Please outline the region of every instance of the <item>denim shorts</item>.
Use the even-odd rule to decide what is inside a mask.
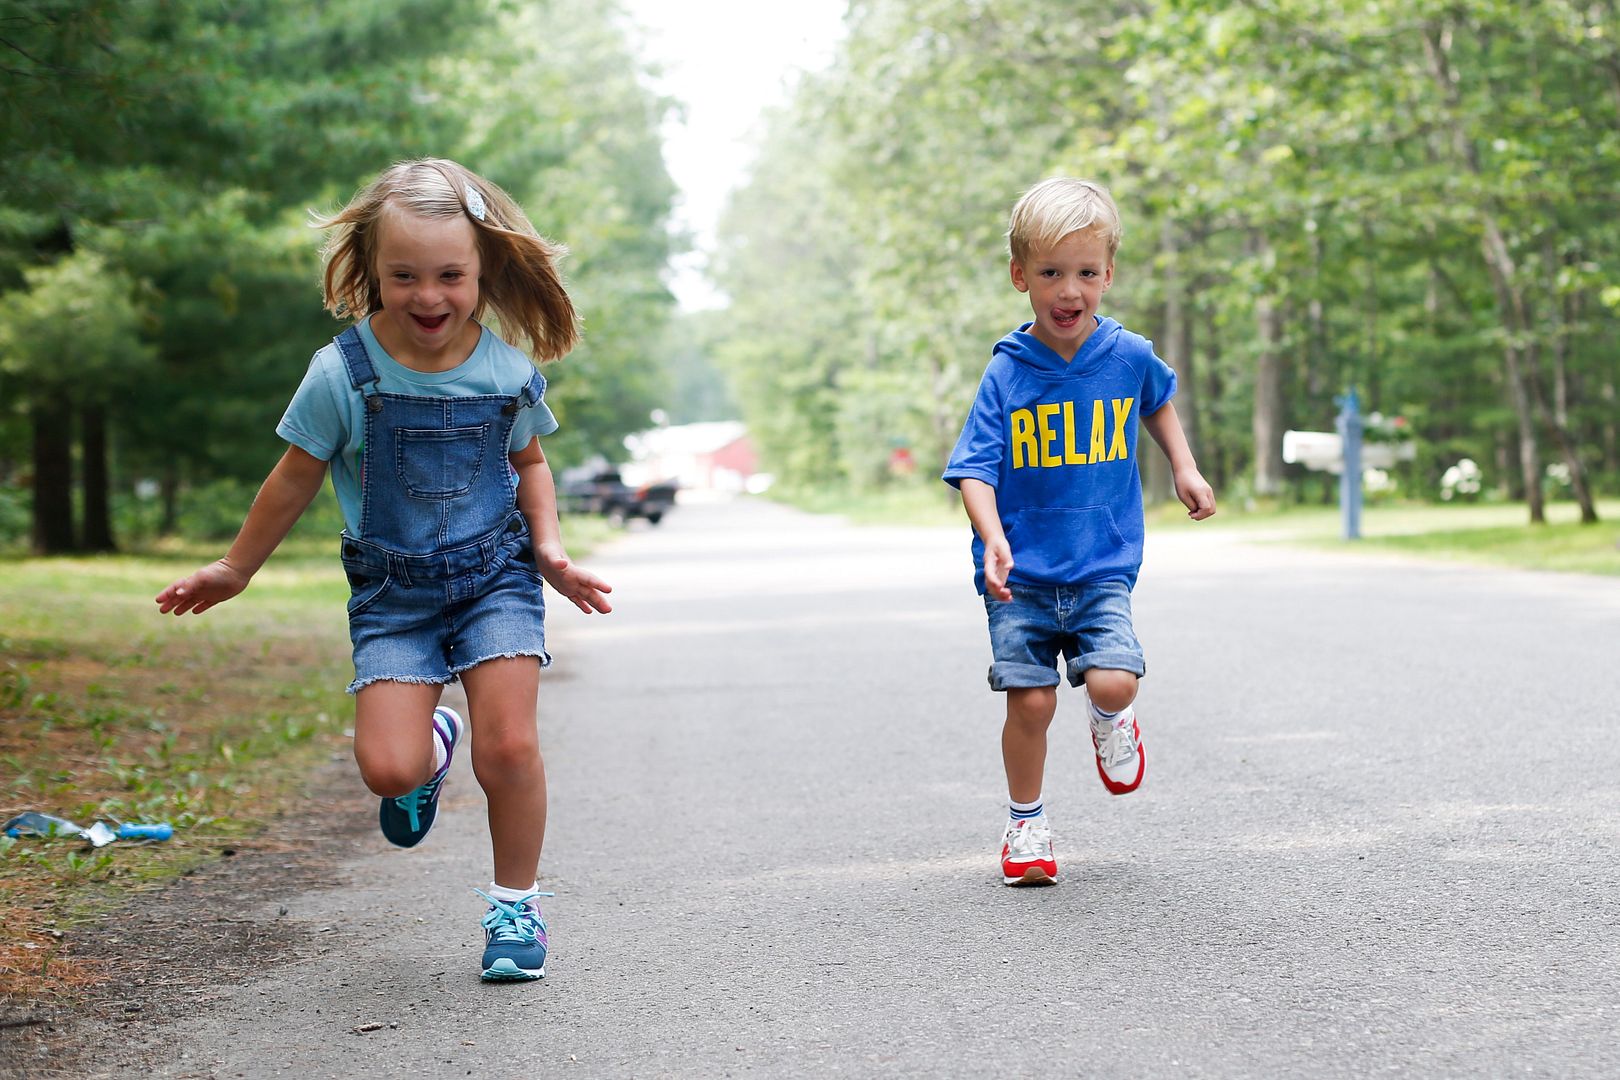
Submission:
[[[347,536],[342,540],[342,560],[351,588],[348,610],[356,679],[347,688],[351,695],[370,683],[382,680],[439,684],[455,682],[460,673],[493,658],[537,656],[543,668],[551,663],[545,648],[543,587],[527,532],[506,535],[501,540],[432,556],[401,556]]]
[[[1145,659],[1131,622],[1131,589],[1123,580],[1110,580],[1058,587],[1011,584],[1013,599],[1006,602],[984,595],[993,656],[988,678],[993,691],[1054,686],[1061,681],[1055,666],[1060,652],[1066,660],[1069,684],[1079,686],[1087,669],[1094,668],[1128,671],[1140,677],[1145,675]]]

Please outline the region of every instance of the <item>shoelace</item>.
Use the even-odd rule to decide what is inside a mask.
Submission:
[[[1136,756],[1136,747],[1129,730],[1129,722],[1123,726],[1111,726],[1108,734],[1100,739],[1098,745],[1098,753],[1105,767],[1112,767],[1131,760]]]
[[[1008,858],[1042,859],[1050,858],[1050,830],[1027,821],[1021,823],[1013,828],[1008,839]]]
[[[420,830],[420,811],[432,800],[443,783],[448,771],[415,789],[407,795],[395,798],[396,806],[408,816],[411,831]]]
[[[489,939],[492,943],[509,944],[531,944],[545,931],[545,923],[538,911],[528,906],[528,901],[537,897],[553,897],[555,893],[542,891],[531,892],[513,903],[501,901],[478,889],[472,890],[490,903],[491,907],[482,920],[482,926],[490,935]]]

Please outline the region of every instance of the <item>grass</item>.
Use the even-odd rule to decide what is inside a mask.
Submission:
[[[1517,503],[1367,505],[1362,509],[1360,549],[1539,570],[1620,575],[1620,498],[1599,501],[1599,525],[1579,525],[1577,506],[1570,502],[1549,502],[1545,526],[1529,526],[1527,508]],[[869,493],[851,493],[834,489],[773,489],[769,497],[809,512],[839,514],[855,524],[965,526],[966,520],[958,496],[944,485],[905,485]],[[1147,509],[1150,530],[1188,528],[1241,530],[1263,541],[1299,543],[1326,548],[1343,548],[1341,516],[1337,506],[1282,506],[1272,503],[1246,507],[1227,500],[1215,517],[1199,524],[1189,521],[1179,503],[1161,503]]]
[[[1149,528],[1199,527],[1242,530],[1263,541],[1300,543],[1327,549],[1340,549],[1354,545],[1358,550],[1383,551],[1420,557],[1514,567],[1521,569],[1620,575],[1620,500],[1599,500],[1599,524],[1580,525],[1578,506],[1569,502],[1548,503],[1546,525],[1530,526],[1526,507],[1517,503],[1443,504],[1396,504],[1363,507],[1360,540],[1348,542],[1342,538],[1342,518],[1337,507],[1266,507],[1250,510],[1227,507],[1206,523],[1191,523],[1177,507],[1159,506],[1149,513]]]
[[[344,605],[348,590],[331,538],[294,535],[278,551],[243,595],[201,616],[161,616],[152,598],[162,587],[219,554],[219,542],[169,544],[141,554],[74,558],[0,558],[0,821],[33,809],[87,826],[96,821],[168,821],[176,827],[173,840],[141,844],[121,841],[97,850],[72,839],[0,838],[0,996],[41,1001],[108,974],[86,968],[61,949],[69,931],[138,889],[160,884],[223,854],[279,843],[263,836],[270,819],[301,790],[315,766],[348,752],[354,705],[344,689],[352,674]],[[566,524],[571,554],[579,556],[618,530],[597,519],[574,515]]]

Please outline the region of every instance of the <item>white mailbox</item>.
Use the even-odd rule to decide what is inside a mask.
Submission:
[[[1298,431],[1288,430],[1283,435],[1282,454],[1285,463],[1303,465],[1308,469],[1339,474],[1343,466],[1343,439],[1337,432]],[[1388,469],[1399,461],[1412,461],[1415,456],[1416,444],[1408,440],[1398,443],[1362,441],[1361,450],[1361,462],[1363,469]]]

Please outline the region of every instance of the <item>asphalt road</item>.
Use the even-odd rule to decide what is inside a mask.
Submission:
[[[463,759],[456,763],[439,829],[415,852],[369,841],[328,887],[238,918],[290,919],[327,950],[231,988],[168,1033],[173,1052],[159,1075],[236,1077],[607,1076],[1611,1077],[1620,1074],[1620,862],[1620,582],[1302,552],[1200,527],[1152,536],[1135,608],[1150,667],[1138,704],[1149,767],[1141,792],[1110,799],[1096,778],[1077,693],[1062,695],[1045,797],[1057,834],[1062,883],[1046,889],[1003,888],[995,859],[1004,810],[998,743],[1001,701],[985,687],[988,644],[961,530],[855,529],[770,505],[681,506],[659,529],[639,529],[589,562],[617,588],[611,617],[556,613],[540,711],[553,808],[542,869],[554,950],[543,983],[485,986],[477,982],[481,903],[469,890],[489,880],[482,798]]]

